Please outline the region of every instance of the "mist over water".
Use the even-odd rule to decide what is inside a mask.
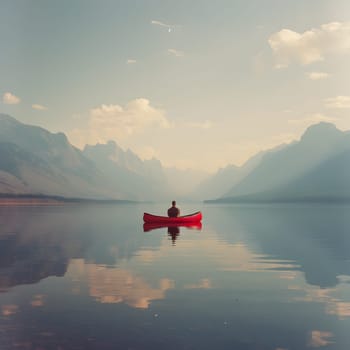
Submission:
[[[201,230],[182,228],[174,234],[167,227],[143,233],[142,215],[144,211],[165,215],[168,203],[163,204],[117,205],[68,205],[45,207],[0,207],[0,349],[260,349],[348,349],[350,318],[350,206],[317,204],[251,205],[225,205],[179,204],[183,215],[202,209],[203,218]]]

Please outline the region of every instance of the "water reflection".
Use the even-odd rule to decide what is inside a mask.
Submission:
[[[168,227],[168,234],[170,238],[171,236],[172,244],[175,245],[176,240],[180,233],[180,228],[175,226],[176,227]]]
[[[145,208],[136,206],[73,206],[58,208],[0,208],[0,349],[69,349],[73,348],[88,349],[214,349],[305,349],[318,348],[344,350],[348,348],[350,319],[350,274],[349,207],[253,206],[249,207],[221,206],[204,208],[204,226],[190,234],[187,227],[142,227],[140,221]]]
[[[165,278],[161,279],[158,286],[153,287],[143,278],[132,271],[123,268],[109,267],[93,264],[86,264],[82,259],[73,259],[67,273],[67,277],[72,279],[75,285],[74,294],[83,294],[85,291],[90,296],[94,298],[97,302],[110,304],[119,303],[124,303],[132,307],[139,308],[148,308],[151,300],[164,299],[166,291],[173,287],[173,281]],[[87,289],[83,291],[81,287],[82,283],[87,284]]]
[[[93,263],[110,266],[115,265],[118,260],[129,258],[136,254],[143,242],[143,235],[137,235],[137,229],[131,237],[128,233],[129,227],[119,219],[122,213],[117,214],[110,208],[81,208],[77,207],[67,208],[31,208],[0,208],[0,290],[5,291],[10,288],[17,285],[37,283],[46,278],[52,276],[63,277],[72,258],[83,258],[86,263]]]
[[[149,232],[155,230],[166,228],[168,233],[169,238],[172,240],[172,244],[175,246],[177,238],[179,237],[180,233],[180,227],[184,227],[187,229],[198,230],[199,232],[202,228],[202,223],[200,222],[196,222],[198,223],[189,223],[175,224],[147,223],[144,224],[143,227],[144,232]]]
[[[254,251],[283,261],[294,261],[305,274],[306,281],[310,284],[319,286],[323,288],[336,286],[341,275],[350,275],[350,207],[333,205],[288,205],[272,206],[254,206],[240,207],[236,206],[216,208],[211,208],[210,215],[214,210],[213,217],[216,229],[221,232],[221,237],[230,244],[238,236],[232,235],[232,231],[239,232],[244,239]]]
[[[310,346],[315,348],[322,347],[326,346],[334,342],[332,340],[334,336],[331,332],[324,331],[314,330],[310,332],[310,337],[309,344]]]

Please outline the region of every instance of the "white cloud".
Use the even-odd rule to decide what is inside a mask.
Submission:
[[[43,110],[47,110],[47,107],[44,106],[39,104],[33,104],[32,107],[33,109],[43,111]]]
[[[294,62],[305,65],[318,61],[323,61],[326,54],[350,52],[350,22],[332,22],[327,24],[322,25],[318,28],[313,28],[303,33],[299,33],[288,29],[284,29],[271,35],[268,41],[276,59],[276,68],[283,68]]]
[[[163,128],[168,128],[172,126],[166,117],[164,111],[150,105],[150,101],[144,98],[138,98],[127,103],[125,107],[115,104],[108,105],[104,104],[91,110],[87,127],[84,129],[76,129],[69,133],[74,143],[81,146],[87,143],[102,142],[113,139],[123,140],[134,134],[141,133],[148,128],[154,127]]]
[[[20,98],[9,92],[7,92],[3,94],[3,103],[6,104],[19,104],[20,102]]]
[[[90,115],[91,113],[90,126],[98,128],[109,128],[113,129],[122,136],[134,134],[135,133],[141,131],[148,126],[154,125],[166,128],[170,127],[170,124],[164,115],[164,111],[151,106],[149,100],[142,98],[129,101],[124,108],[119,105],[101,105],[101,106],[91,110]]]
[[[134,59],[128,59],[126,63],[129,64],[135,64],[137,61]]]
[[[307,77],[312,80],[321,80],[326,79],[331,76],[330,75],[330,74],[323,72],[309,72],[305,74],[308,76]]]
[[[288,122],[290,124],[301,124],[306,126],[314,124],[321,122],[333,122],[333,123],[339,119],[332,117],[331,117],[324,115],[321,113],[315,113],[304,118],[298,119],[289,119]]]
[[[169,53],[176,56],[177,57],[182,57],[184,56],[184,52],[182,51],[180,51],[175,49],[171,49],[171,48],[167,50],[168,52]]]
[[[151,24],[162,26],[164,27],[168,27],[171,26],[163,22],[157,20],[153,20],[152,19]]]
[[[175,25],[167,24],[161,21],[156,20],[152,20],[151,23],[151,24],[160,26],[166,28],[167,28],[168,32],[170,32],[176,28],[181,26],[178,25]]]
[[[327,98],[325,101],[325,103],[326,107],[330,108],[343,109],[349,109],[350,107],[350,96],[335,96],[337,97]]]

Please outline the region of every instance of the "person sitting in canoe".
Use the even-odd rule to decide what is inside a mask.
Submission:
[[[169,208],[167,212],[168,213],[168,217],[176,217],[180,216],[180,211],[176,206],[176,201],[172,201],[172,207]]]

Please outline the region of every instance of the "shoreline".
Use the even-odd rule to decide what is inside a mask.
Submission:
[[[0,207],[9,206],[56,206],[68,204],[134,204],[140,202],[129,200],[105,199],[74,198],[65,197],[57,196],[34,195],[0,194]]]
[[[39,199],[26,199],[0,198],[0,207],[9,206],[44,206],[63,205],[66,204],[62,201],[47,200]]]

